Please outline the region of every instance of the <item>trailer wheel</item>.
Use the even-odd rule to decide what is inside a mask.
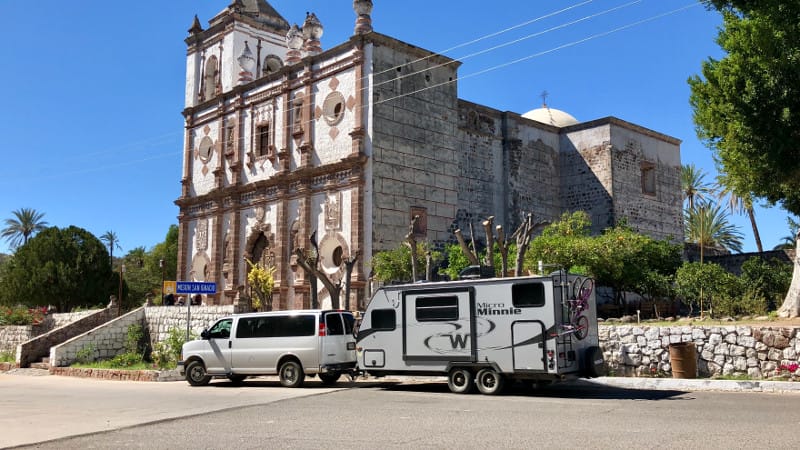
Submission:
[[[604,376],[606,371],[604,359],[602,351],[599,347],[593,346],[586,349],[583,356],[584,358],[584,372],[587,377],[597,377]]]
[[[282,386],[292,388],[301,387],[304,381],[305,375],[300,364],[296,361],[291,359],[286,361],[280,366],[279,373],[279,379]]]
[[[472,392],[474,386],[473,375],[470,370],[463,368],[453,368],[448,375],[448,386],[452,393],[465,394]]]
[[[504,377],[491,368],[484,368],[479,371],[476,377],[476,384],[480,393],[487,395],[495,395],[502,391],[504,384]]]

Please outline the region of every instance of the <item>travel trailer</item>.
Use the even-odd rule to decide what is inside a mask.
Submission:
[[[483,394],[497,394],[507,380],[522,380],[541,384],[553,381],[602,375],[604,365],[599,344],[593,279],[558,272],[549,276],[482,279],[400,285],[383,287],[376,292],[363,315],[357,334],[358,367],[371,376],[400,375],[447,375],[450,390],[457,393],[468,393],[475,387]]]
[[[234,382],[240,382],[248,376],[277,374],[282,385],[286,387],[301,387],[307,375],[318,376],[324,384],[333,384],[344,374],[352,374],[356,367],[355,338],[353,332],[355,319],[349,311],[317,310],[298,310],[241,314],[220,318],[208,329],[203,331],[200,339],[187,342],[182,347],[182,359],[177,366],[190,385],[199,386],[208,384],[213,377],[226,377]]]

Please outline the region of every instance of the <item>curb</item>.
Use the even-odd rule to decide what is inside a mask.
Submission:
[[[800,393],[800,382],[775,381],[763,380],[729,380],[695,379],[647,378],[602,377],[584,381],[586,382],[622,388],[637,389],[664,390],[707,391],[748,392],[787,393]]]

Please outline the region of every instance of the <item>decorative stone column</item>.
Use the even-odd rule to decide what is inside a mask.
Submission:
[[[292,65],[300,62],[302,58],[301,51],[303,44],[303,33],[296,23],[290,29],[286,37],[287,46],[286,61],[286,65]]]
[[[323,33],[323,27],[321,23],[313,12],[307,14],[302,30],[304,39],[305,39],[304,48],[308,55],[316,55],[322,52],[320,39]]]
[[[356,25],[354,31],[355,35],[369,33],[373,31],[371,19],[370,15],[373,8],[373,2],[370,0],[353,0],[353,8],[357,16]]]
[[[253,81],[254,77],[253,75],[256,65],[255,59],[250,49],[247,41],[245,41],[245,46],[237,61],[242,70],[239,74],[238,83],[241,85]]]

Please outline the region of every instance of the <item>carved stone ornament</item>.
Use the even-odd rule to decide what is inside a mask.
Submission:
[[[208,248],[208,219],[202,219],[198,221],[196,235],[196,247],[199,252],[205,252]]]
[[[325,223],[326,230],[333,231],[337,231],[341,229],[341,219],[342,215],[341,206],[341,192],[335,192],[326,194],[324,207]]]

